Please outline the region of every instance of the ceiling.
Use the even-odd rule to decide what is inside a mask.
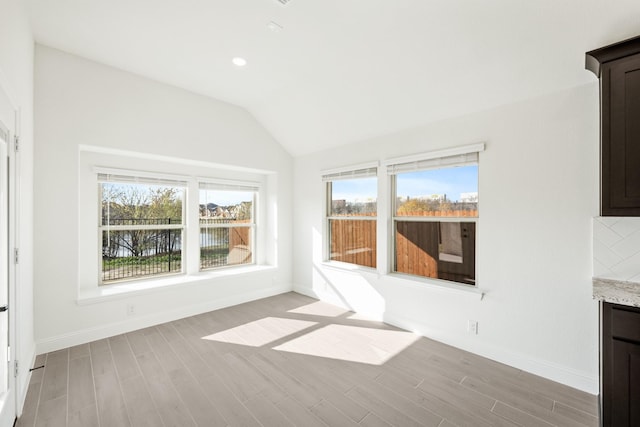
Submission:
[[[286,6],[275,0],[26,0],[36,42],[246,108],[292,155],[297,156],[521,100],[595,81],[595,77],[584,69],[584,51],[640,34],[640,0],[290,0]],[[230,62],[234,56],[246,57],[248,64],[240,69]],[[277,33],[267,27],[272,21],[283,28]]]

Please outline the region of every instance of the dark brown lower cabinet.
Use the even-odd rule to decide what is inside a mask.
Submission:
[[[615,427],[640,426],[640,309],[632,307],[602,302],[602,323],[601,346],[602,368],[601,376],[602,386],[602,425]]]

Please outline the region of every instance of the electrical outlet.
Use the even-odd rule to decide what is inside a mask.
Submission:
[[[126,313],[129,317],[130,316],[135,314],[135,306],[132,304],[127,304],[126,307]]]
[[[468,334],[477,335],[478,333],[478,322],[474,320],[468,320],[467,330]]]

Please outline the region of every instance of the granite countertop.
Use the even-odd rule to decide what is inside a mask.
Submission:
[[[593,280],[593,298],[607,302],[629,306],[640,307],[640,283],[634,282],[594,277]]]

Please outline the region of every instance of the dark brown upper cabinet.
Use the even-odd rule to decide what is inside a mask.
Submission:
[[[596,74],[600,81],[600,115],[601,137],[600,162],[600,215],[605,216],[640,216],[640,36],[586,53],[586,68]]]

